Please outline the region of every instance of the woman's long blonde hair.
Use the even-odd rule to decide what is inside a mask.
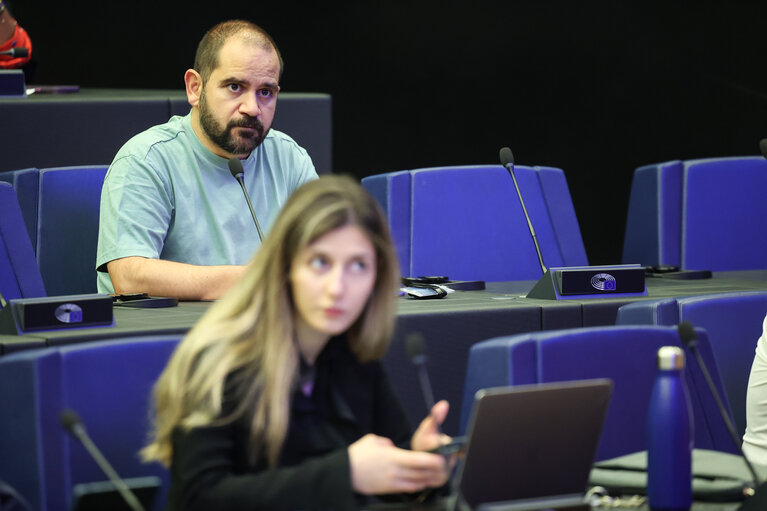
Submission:
[[[326,176],[301,187],[289,198],[274,225],[240,281],[204,315],[178,346],[154,388],[154,427],[150,444],[140,452],[144,460],[156,460],[169,467],[172,456],[172,434],[175,427],[190,428],[223,423],[245,417],[250,419],[251,438],[250,453],[252,459],[265,454],[270,465],[275,467],[287,431],[291,394],[298,369],[299,354],[295,340],[294,309],[288,277],[293,260],[301,250],[326,233],[347,225],[358,225],[366,234],[376,250],[377,272],[375,285],[367,305],[347,334],[350,349],[360,361],[378,359],[385,353],[394,324],[395,294],[399,279],[399,271],[386,220],[378,204],[358,183],[347,177]],[[228,417],[221,417],[225,382],[228,400],[231,389],[238,406]]]

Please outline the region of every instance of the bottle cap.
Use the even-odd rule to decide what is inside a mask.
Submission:
[[[681,348],[674,346],[663,346],[658,350],[657,359],[658,368],[661,370],[677,370],[684,369],[685,365],[685,356],[684,352]]]

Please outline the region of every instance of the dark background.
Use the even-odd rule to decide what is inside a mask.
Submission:
[[[500,146],[511,146],[518,164],[556,166],[565,170],[591,264],[619,263],[632,170],[640,165],[675,159],[758,154],[758,141],[767,135],[767,1],[668,2],[544,0],[408,2],[377,1],[271,2],[230,0],[225,2],[138,1],[122,2],[72,0],[67,2],[12,0],[12,10],[33,39],[36,63],[32,84],[78,84],[82,87],[148,88],[183,88],[183,73],[191,65],[199,37],[217,21],[242,17],[260,24],[277,40],[286,62],[282,91],[323,92],[333,94],[334,170],[360,177],[387,171],[442,165],[495,163]]]

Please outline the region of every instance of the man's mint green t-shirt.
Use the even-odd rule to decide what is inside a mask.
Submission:
[[[165,124],[153,127],[129,140],[119,151],[107,172],[102,190],[97,258],[98,289],[100,293],[115,293],[106,269],[106,262],[131,255],[156,258],[196,265],[245,265],[260,245],[258,234],[241,187],[228,168],[228,160],[214,154],[203,146],[193,131],[190,114],[184,117],[174,116]],[[318,177],[308,153],[290,137],[276,130],[270,130],[263,142],[243,161],[244,181],[262,231],[267,234],[288,197],[302,184]]]

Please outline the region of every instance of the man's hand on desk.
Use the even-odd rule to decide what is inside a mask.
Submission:
[[[170,261],[133,256],[113,260],[106,264],[116,294],[145,293],[151,296],[173,297],[183,300],[212,300],[220,297],[237,281],[244,275],[245,266],[226,265],[216,266],[198,266]]]

